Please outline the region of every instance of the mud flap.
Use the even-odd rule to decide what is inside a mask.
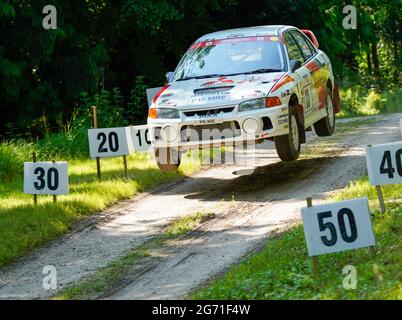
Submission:
[[[335,113],[339,113],[341,110],[341,102],[339,92],[339,87],[336,83],[334,86],[333,95],[333,101],[334,105]]]
[[[295,109],[298,115],[298,119],[300,126],[300,140],[301,144],[307,143],[306,142],[306,133],[304,127],[304,116],[303,107],[301,104],[297,104],[299,105],[295,106]]]

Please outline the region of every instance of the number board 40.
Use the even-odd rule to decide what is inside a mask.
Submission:
[[[369,178],[371,185],[375,185],[377,186],[389,184],[397,184],[402,183],[402,141],[376,145],[366,147],[366,158]]]
[[[88,132],[90,155],[93,158],[100,157],[113,157],[120,156],[129,155],[133,150],[131,139],[130,128],[128,127],[121,127],[119,128],[109,128],[93,129],[89,129]]]
[[[371,222],[369,207],[367,198],[356,199],[310,207],[302,208],[302,214],[304,231],[309,255],[312,256],[366,247],[375,246],[375,240]]]
[[[51,195],[68,194],[68,166],[67,162],[54,162],[56,163],[48,162],[24,162],[24,193],[29,194]]]

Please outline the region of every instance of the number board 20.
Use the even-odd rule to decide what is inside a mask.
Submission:
[[[54,162],[56,163],[48,162],[24,162],[24,193],[29,194],[55,195],[62,194],[68,194],[68,166],[67,162]]]
[[[361,198],[311,207],[302,208],[302,214],[304,231],[309,255],[313,256],[358,248],[374,246],[375,240],[371,222],[369,207],[367,198]]]
[[[88,132],[90,155],[93,158],[100,157],[111,157],[129,155],[133,149],[131,139],[130,128],[126,127],[122,127],[118,128],[109,128],[93,129],[89,129]]]

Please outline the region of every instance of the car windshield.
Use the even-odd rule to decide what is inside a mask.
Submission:
[[[284,65],[280,47],[279,38],[275,36],[261,36],[259,37],[249,37],[206,41],[193,44],[184,56],[177,68],[174,76],[173,81],[178,81],[191,79],[235,75],[283,71]]]

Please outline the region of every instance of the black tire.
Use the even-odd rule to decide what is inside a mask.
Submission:
[[[275,138],[275,147],[278,155],[281,160],[288,162],[297,160],[300,154],[301,143],[300,126],[297,114],[294,108],[289,108],[289,121],[288,119],[289,127],[289,134],[285,135],[277,136]]]
[[[165,172],[177,170],[179,168],[181,161],[181,152],[180,152],[176,149],[168,147],[169,148],[156,148],[154,152],[155,154],[155,158],[158,166],[161,171],[165,171]]]
[[[332,96],[331,89],[327,87],[327,97],[326,104],[327,116],[314,123],[314,129],[317,135],[321,137],[327,136],[331,136],[335,131],[335,108],[334,108]]]

